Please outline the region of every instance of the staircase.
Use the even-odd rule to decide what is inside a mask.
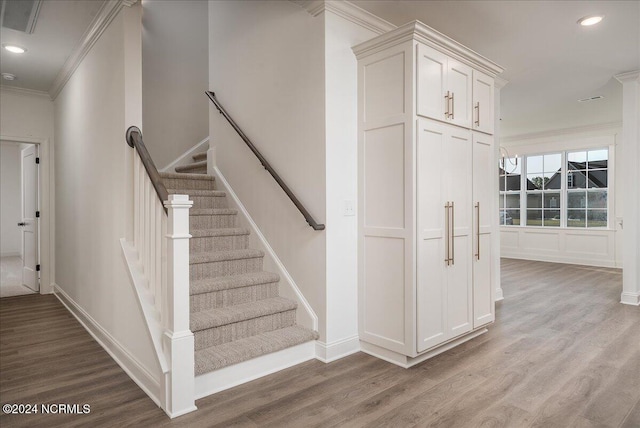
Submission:
[[[202,375],[222,368],[317,339],[317,333],[309,329],[296,325],[297,303],[279,296],[278,285],[280,280],[279,275],[263,271],[264,252],[249,248],[249,233],[247,229],[237,227],[237,210],[229,208],[226,192],[215,190],[214,177],[206,175],[206,152],[192,156],[194,163],[174,168],[177,173],[160,173],[169,194],[187,194],[194,203],[190,213],[190,257],[189,261],[190,279],[190,329],[194,333],[195,349],[195,375]]]

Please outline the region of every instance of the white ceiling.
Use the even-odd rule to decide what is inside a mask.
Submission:
[[[502,77],[510,81],[501,94],[502,136],[509,136],[621,121],[621,85],[612,77],[617,74],[640,69],[640,1],[411,1],[355,0],[354,4],[396,25],[400,25],[417,19],[505,67]],[[580,27],[575,21],[590,14],[604,14],[605,18],[601,23],[592,27]],[[603,94],[604,100],[583,103],[576,100]]]
[[[2,80],[1,85],[47,92],[67,59],[79,42],[93,20],[105,2],[104,0],[45,0],[42,4],[34,33],[28,34],[5,28],[0,29],[0,40],[2,44],[13,44],[27,48],[27,53],[19,55],[0,49],[0,71],[17,75],[17,80],[11,81]]]

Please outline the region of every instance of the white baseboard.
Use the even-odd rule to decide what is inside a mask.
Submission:
[[[375,357],[399,366],[405,368],[409,368],[426,360],[436,356],[442,353],[476,337],[487,332],[487,328],[481,328],[444,344],[434,349],[428,351],[415,357],[410,357],[381,347],[376,345],[361,341],[361,351]]]
[[[495,293],[495,302],[500,301],[501,301],[504,299],[503,290],[501,287],[500,288],[496,288]]]
[[[276,352],[272,353],[218,370],[195,377],[195,398],[198,399],[271,374],[315,358],[315,341],[311,341]]]
[[[347,338],[329,343],[327,343],[316,341],[316,358],[324,363],[328,363],[345,357],[360,351],[360,342],[359,337],[356,335]]]
[[[195,145],[184,153],[179,157],[173,161],[163,168],[158,171],[161,172],[174,172],[174,168],[177,166],[182,166],[187,164],[192,163],[191,156],[198,153],[206,151],[204,149],[208,147],[209,137],[207,137]]]
[[[547,262],[554,263],[571,264],[587,266],[611,268],[622,268],[616,261],[604,259],[589,259],[577,257],[573,257],[553,255],[522,253],[511,252],[503,249],[501,253],[501,258]]]
[[[635,293],[623,292],[621,295],[621,303],[623,304],[635,306],[640,306],[640,293]]]
[[[53,293],[85,329],[144,392],[148,395],[155,404],[161,407],[160,397],[161,393],[160,381],[157,379],[108,332],[101,326],[62,289],[57,284],[53,284]]]

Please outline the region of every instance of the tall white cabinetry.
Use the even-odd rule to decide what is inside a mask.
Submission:
[[[359,98],[359,229],[359,330],[362,350],[407,367],[485,332],[486,326],[494,320],[494,300],[491,282],[493,259],[499,252],[492,248],[491,236],[497,230],[496,157],[493,140],[494,102],[493,77],[503,70],[492,62],[443,35],[416,21],[354,47],[358,62]]]

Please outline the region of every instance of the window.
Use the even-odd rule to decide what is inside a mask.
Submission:
[[[559,227],[561,211],[560,192],[562,181],[562,155],[559,153],[526,157],[527,178],[526,199],[527,208],[526,223],[527,226],[538,226]]]
[[[608,185],[608,151],[607,149],[573,152],[568,152],[567,157],[567,227],[606,227],[608,219],[607,207]]]
[[[499,212],[501,225],[524,225],[532,227],[561,227],[604,228],[608,226],[608,167],[609,149],[598,149],[539,154],[526,156],[521,159],[511,158],[501,159],[499,167],[500,199]]]
[[[499,169],[500,191],[500,225],[520,225],[520,201],[521,179],[521,165],[518,164],[517,158],[505,158],[501,163]]]

